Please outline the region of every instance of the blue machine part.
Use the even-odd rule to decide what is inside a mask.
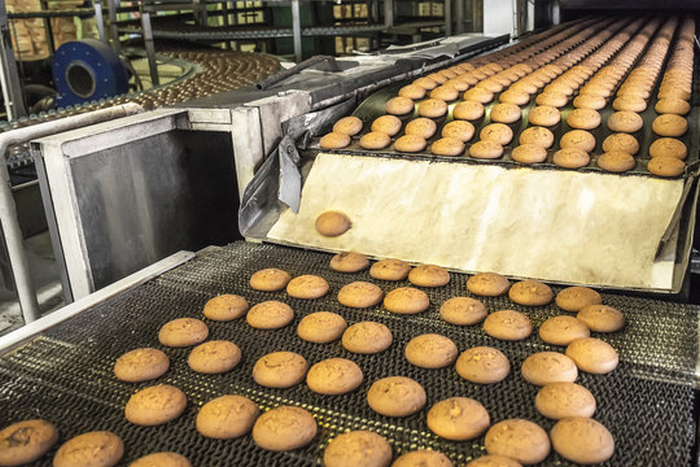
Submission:
[[[53,75],[55,84],[59,94],[57,103],[58,107],[65,107],[128,93],[128,72],[116,53],[106,44],[96,39],[84,39],[79,41],[73,41],[65,43],[56,51],[53,62]]]

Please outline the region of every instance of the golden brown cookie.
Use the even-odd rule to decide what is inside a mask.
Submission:
[[[297,328],[297,335],[302,339],[310,342],[319,343],[328,343],[340,339],[343,333],[347,328],[347,323],[343,317],[337,314],[325,311],[312,313],[302,318]]]
[[[523,314],[513,310],[499,310],[487,316],[483,324],[483,328],[486,333],[491,336],[498,339],[512,341],[525,339],[532,333],[532,326],[528,317]]]
[[[413,112],[415,108],[414,100],[404,97],[398,96],[391,99],[385,104],[385,109],[388,114],[395,115],[405,115]]]
[[[104,431],[93,431],[73,437],[59,448],[53,460],[53,467],[112,467],[117,464],[124,454],[124,445],[120,437],[110,432]]]
[[[495,141],[489,140],[481,140],[471,145],[468,152],[470,156],[480,159],[495,159],[500,158],[503,154],[503,146]]]
[[[550,433],[552,446],[557,453],[566,459],[584,465],[602,463],[613,457],[615,447],[614,439],[606,427],[591,418],[583,417],[571,417],[560,420],[552,429]]]
[[[620,172],[625,172],[634,169],[636,166],[636,162],[633,156],[627,153],[620,151],[610,151],[603,154],[597,159],[597,166],[607,171],[619,173]]]
[[[417,79],[411,84],[421,87],[426,90],[431,90],[435,88],[439,85],[439,83],[427,77],[422,77]]]
[[[321,235],[327,237],[336,237],[341,235],[351,228],[352,224],[347,215],[338,211],[325,211],[318,216],[315,221],[315,230]]]
[[[494,106],[491,111],[490,115],[491,121],[496,122],[508,124],[513,123],[517,121],[521,118],[522,113],[520,107],[514,104],[501,103]]]
[[[452,397],[438,402],[432,406],[427,415],[427,424],[431,431],[443,438],[455,441],[467,441],[478,437],[486,431],[490,424],[490,416],[482,404],[473,399],[465,397]]]
[[[426,94],[426,88],[415,84],[411,84],[403,87],[398,91],[398,96],[408,98],[414,100],[419,100],[424,98]],[[437,87],[437,83],[433,83],[436,85],[432,88]]]
[[[367,431],[352,431],[340,435],[331,440],[324,452],[323,459],[323,465],[326,467],[349,467],[353,466],[374,467],[388,467],[391,462],[392,456],[392,450],[390,445],[385,438],[373,432]]]
[[[356,281],[342,287],[338,293],[338,302],[345,306],[353,308],[367,308],[372,307],[381,302],[384,294],[382,290],[372,283],[361,281]]]
[[[558,382],[574,382],[578,376],[578,371],[575,362],[562,353],[546,351],[535,353],[526,358],[522,365],[521,370],[522,375],[526,381],[536,385],[543,386],[547,384]]]
[[[444,116],[447,112],[448,108],[447,103],[443,100],[431,98],[423,101],[418,105],[418,114],[423,117],[432,118],[438,118]]]
[[[516,89],[510,89],[507,90],[500,94],[499,98],[499,102],[513,104],[520,106],[528,104],[530,100],[530,95],[526,92]]]
[[[546,149],[550,148],[553,144],[554,140],[554,135],[549,129],[542,127],[529,127],[520,134],[519,140],[520,144],[534,144],[542,147]]]
[[[427,145],[427,141],[422,137],[414,135],[407,134],[402,136],[395,141],[393,146],[395,150],[399,152],[412,153],[423,151]]]
[[[273,451],[290,451],[304,446],[310,443],[317,434],[317,423],[309,412],[299,407],[291,406],[282,406],[273,409],[258,417],[253,428],[252,435],[255,442],[261,448]]]
[[[469,278],[466,285],[468,291],[480,296],[487,296],[492,297],[504,295],[510,288],[510,283],[507,278],[499,274],[490,272],[479,273]]]
[[[431,153],[437,155],[453,157],[463,155],[465,150],[465,145],[460,139],[452,138],[441,138],[433,143],[430,149]]]
[[[613,108],[618,111],[644,112],[647,107],[646,99],[638,96],[630,96],[621,96],[615,99],[613,103]]]
[[[478,458],[468,463],[465,467],[522,467],[522,464],[513,459],[504,456],[490,455],[486,455]]]
[[[569,148],[565,148],[555,152],[552,159],[554,163],[558,166],[569,169],[575,169],[587,166],[590,162],[590,157],[586,151],[571,147]]]
[[[316,299],[326,295],[330,287],[327,281],[321,277],[314,275],[302,275],[293,279],[287,284],[286,291],[292,297],[302,299]]]
[[[178,318],[163,325],[160,329],[158,335],[159,342],[163,345],[170,347],[186,347],[198,344],[204,341],[209,336],[209,330],[206,324],[201,320],[190,318]]]
[[[499,455],[515,459],[523,464],[535,464],[541,462],[549,455],[551,447],[548,435],[540,426],[530,421],[521,419],[509,419],[494,424],[488,431],[484,441],[487,452],[492,455]]]
[[[445,84],[440,86],[436,88],[430,92],[430,98],[446,102],[450,102],[456,100],[459,96],[459,91],[453,87],[449,85]]]
[[[450,275],[447,270],[439,266],[422,264],[414,268],[409,272],[408,279],[414,285],[422,287],[440,287],[449,283],[450,279]]]
[[[487,104],[494,100],[494,96],[493,92],[483,88],[476,88],[476,87],[466,91],[463,95],[463,101],[472,101],[477,102],[483,104]]]
[[[668,114],[685,115],[690,112],[690,104],[685,100],[677,98],[664,98],[666,99],[661,99],[655,104],[655,109],[658,114]]]
[[[566,106],[568,102],[569,98],[566,94],[560,92],[552,91],[546,91],[536,96],[536,103],[538,106],[542,106],[558,108]]]
[[[432,120],[424,117],[420,117],[410,121],[406,126],[405,133],[407,135],[411,135],[418,136],[424,139],[428,139],[435,135],[437,128],[437,124]]]
[[[228,294],[224,294],[215,297],[209,300],[204,306],[203,313],[205,317],[215,321],[230,321],[238,318],[244,315],[249,310],[249,302],[243,297],[238,295]],[[263,287],[256,279],[255,286],[253,286],[253,277],[264,271],[259,271],[251,276],[251,284],[252,288]],[[271,287],[273,283],[272,280],[265,279],[264,283]],[[282,289],[286,284],[286,280],[282,286],[278,290]],[[286,274],[285,272],[275,269],[281,273]]]
[[[330,265],[331,269],[340,272],[354,273],[366,269],[369,265],[369,259],[364,255],[359,253],[349,252],[343,252],[335,255],[331,258]]]
[[[411,339],[406,346],[404,354],[407,360],[414,365],[423,368],[433,369],[445,367],[453,363],[457,356],[458,350],[453,341],[446,337],[438,334],[422,334]]]
[[[246,321],[252,327],[259,329],[278,329],[285,326],[291,322],[294,317],[294,313],[291,307],[284,303],[277,301],[266,301],[253,306],[246,315]]]
[[[528,120],[532,126],[533,125],[548,127],[557,125],[561,120],[561,115],[558,109],[552,106],[537,106],[531,110],[528,116]]]
[[[59,437],[59,433],[57,429],[54,425],[47,421],[39,419],[30,419],[9,425],[0,431],[0,466],[18,466],[28,464],[37,460],[49,451],[56,443]]]
[[[493,123],[484,127],[480,132],[479,136],[482,141],[486,141],[486,140],[495,142],[502,146],[510,143],[513,138],[513,131],[507,125],[500,123]]]
[[[548,418],[558,420],[563,418],[575,416],[592,417],[596,409],[596,400],[589,390],[582,386],[572,382],[557,382],[548,384],[541,388],[536,397],[535,401],[535,405],[538,411],[544,416]]]
[[[381,280],[396,281],[405,280],[411,268],[409,264],[403,261],[394,259],[383,259],[373,264],[369,272],[371,277]]]
[[[217,439],[234,439],[246,434],[251,430],[260,413],[258,406],[247,397],[236,395],[225,395],[209,401],[202,406],[196,417],[196,430],[205,437]]]
[[[304,379],[309,367],[308,363],[304,357],[293,352],[282,351],[267,354],[262,357],[255,363],[252,374],[254,381],[262,386],[274,388],[288,388],[298,384]]]
[[[387,134],[380,132],[376,132],[372,131],[363,135],[360,139],[359,144],[364,149],[373,150],[382,149],[388,147],[391,143],[391,138]]]
[[[677,177],[683,175],[685,172],[686,164],[680,159],[669,156],[653,157],[649,162],[647,168],[652,174],[663,177]]]
[[[487,309],[481,301],[468,297],[453,297],[444,302],[441,306],[439,311],[441,318],[449,323],[462,326],[476,324],[484,320],[487,315]]]
[[[188,360],[189,367],[196,372],[206,374],[220,374],[231,370],[240,362],[242,354],[240,348],[235,344],[229,341],[221,340],[213,340],[198,345],[191,351]]]
[[[674,157],[682,160],[687,157],[687,149],[685,144],[680,140],[673,138],[659,138],[653,142],[649,148],[649,153],[652,158],[668,156],[669,157]]]
[[[125,417],[131,423],[143,426],[152,426],[164,424],[177,418],[184,412],[187,404],[186,396],[181,390],[174,386],[162,384],[144,388],[132,395],[128,401],[125,408]]]
[[[514,284],[509,291],[509,298],[516,303],[527,306],[540,306],[549,304],[554,297],[551,288],[542,282],[534,280],[525,280]]]
[[[597,95],[587,94],[581,94],[574,99],[573,104],[575,108],[584,108],[596,110],[600,110],[606,107],[606,101],[605,97]]]
[[[403,125],[402,121],[398,117],[391,115],[384,115],[375,119],[371,127],[371,132],[376,132],[383,133],[391,137],[399,133]]]
[[[119,357],[115,363],[113,371],[117,379],[128,382],[142,382],[155,379],[163,375],[168,370],[170,363],[168,356],[160,350],[152,348],[140,348],[128,352]]]
[[[426,402],[426,394],[422,386],[412,379],[400,376],[393,376],[380,379],[374,382],[368,391],[367,396],[367,401],[370,407],[376,412],[382,415],[393,417],[405,417],[413,414],[422,409]]]
[[[606,333],[620,331],[625,325],[625,318],[622,312],[610,306],[599,304],[592,304],[581,309],[577,315],[577,319],[586,324],[593,332],[602,332]]]
[[[384,300],[384,307],[389,311],[399,314],[416,314],[425,311],[429,305],[429,299],[426,293],[418,289],[410,287],[402,287],[393,290],[387,294]]]
[[[328,395],[336,395],[348,393],[359,387],[363,380],[363,374],[359,366],[350,360],[342,358],[330,358],[319,362],[313,365],[310,369],[306,378],[306,382],[309,388],[316,393]]]
[[[263,291],[278,291],[283,289],[291,279],[291,276],[286,272],[282,270],[274,268],[269,268],[258,271],[251,276],[250,280],[250,284],[253,289]],[[204,312],[207,317],[207,309],[212,301],[214,305],[220,306],[226,304],[230,310],[231,305],[236,305],[239,300],[231,298],[221,298],[224,297],[236,297],[238,296],[222,295],[211,300],[206,304]],[[242,306],[234,307],[239,317],[248,309],[248,304],[246,301],[244,310],[240,312]],[[228,316],[233,315],[232,310],[223,314]],[[219,305],[218,301],[222,301],[221,305]],[[227,321],[234,318],[224,319]],[[233,302],[229,305],[228,301]],[[217,315],[222,313],[216,312]]]
[[[610,130],[614,132],[633,133],[638,131],[642,128],[644,123],[642,118],[638,113],[627,111],[619,111],[612,114],[607,121],[607,125]]]
[[[639,144],[636,138],[629,134],[625,133],[616,133],[607,137],[604,141],[602,147],[603,151],[607,152],[614,151],[621,151],[633,155],[637,154],[639,150]]]
[[[574,361],[579,369],[586,372],[594,374],[606,374],[614,370],[617,366],[619,362],[619,357],[614,348],[607,343],[597,338],[586,338],[574,341],[566,348],[566,355]]]
[[[583,130],[571,130],[563,135],[560,140],[560,148],[565,149],[574,148],[589,153],[595,149],[596,143],[596,139],[590,132]]]
[[[170,452],[156,452],[158,453],[153,453],[140,458],[129,464],[129,467],[192,467],[192,465],[187,458],[178,453]]]
[[[474,101],[465,101],[457,104],[453,109],[453,117],[458,120],[464,120],[473,121],[478,120],[484,116],[485,109],[482,103]]]
[[[323,149],[340,149],[345,147],[349,145],[351,141],[350,136],[341,133],[331,132],[322,137],[319,142],[320,147]]]
[[[342,118],[335,123],[333,127],[333,132],[338,133],[345,134],[349,136],[353,136],[357,135],[361,131],[363,127],[363,123],[361,119],[357,117],[353,116],[348,116]]]
[[[580,108],[582,109],[576,109],[571,112],[567,118],[566,122],[571,128],[587,130],[591,130],[598,127],[601,122],[601,117],[597,110]]]
[[[394,461],[391,467],[454,467],[454,465],[450,459],[440,452],[427,449],[419,449],[404,454]]]
[[[467,142],[473,138],[475,130],[473,125],[467,121],[459,120],[455,120],[445,125],[442,130],[441,135],[444,138],[453,138],[463,142]]]
[[[571,312],[578,312],[586,306],[600,304],[602,303],[602,298],[599,293],[592,289],[585,287],[576,286],[574,287],[569,287],[562,290],[557,294],[555,302],[563,310]]]
[[[393,340],[393,336],[389,328],[382,324],[375,322],[366,321],[357,323],[347,328],[342,337],[342,344],[345,349],[353,353],[368,354],[372,354],[381,352],[387,349],[391,346]]]
[[[555,345],[566,346],[575,340],[590,337],[589,327],[583,322],[571,316],[557,316],[549,318],[543,322],[539,329],[539,336],[544,342]]]
[[[512,150],[511,154],[511,158],[516,161],[521,163],[528,164],[541,163],[547,160],[547,150],[541,146],[534,144],[521,144]]]

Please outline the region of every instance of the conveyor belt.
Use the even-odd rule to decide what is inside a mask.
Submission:
[[[340,286],[356,280],[372,280],[367,271],[348,275],[329,270],[329,254],[241,242],[203,256],[54,328],[17,351],[0,358],[0,427],[25,418],[43,417],[55,423],[61,431],[61,442],[87,430],[111,430],[123,437],[126,447],[125,461],[159,450],[174,450],[186,455],[198,466],[230,466],[317,465],[329,438],[346,429],[371,429],[390,439],[395,455],[423,446],[440,450],[460,464],[483,453],[483,436],[472,442],[447,442],[428,431],[425,420],[427,408],[405,419],[388,418],[374,413],[365,402],[366,391],[377,378],[399,374],[417,379],[426,389],[429,405],[449,396],[471,396],[485,404],[493,422],[516,416],[533,420],[548,430],[554,424],[537,413],[533,401],[538,388],[524,381],[518,372],[522,361],[531,353],[553,348],[534,335],[521,342],[501,342],[488,337],[478,326],[462,328],[441,321],[436,311],[444,300],[455,295],[470,295],[465,288],[467,276],[454,274],[448,287],[426,290],[432,300],[430,310],[416,316],[400,316],[386,312],[379,306],[362,312],[340,306],[335,299]],[[581,373],[578,382],[590,389],[599,403],[595,417],[609,428],[616,440],[616,454],[606,465],[633,466],[643,465],[690,466],[695,424],[692,416],[694,371],[697,351],[697,307],[628,296],[603,294],[603,302],[623,310],[629,322],[624,331],[603,337],[621,352],[620,367],[604,377]],[[161,427],[139,427],[129,424],[123,416],[123,406],[134,391],[143,386],[118,382],[111,373],[114,360],[125,351],[142,346],[158,346],[157,331],[168,320],[181,316],[200,317],[203,303],[219,293],[239,293],[253,304],[274,298],[292,305],[297,315],[292,324],[276,332],[251,329],[243,318],[229,323],[208,322],[212,338],[232,340],[242,348],[243,360],[231,373],[216,376],[195,374],[186,366],[187,349],[164,349],[171,358],[171,370],[157,382],[174,384],[187,393],[189,405],[182,417]],[[257,448],[249,435],[233,441],[208,440],[196,433],[194,421],[199,406],[217,396],[232,393],[246,394],[264,408],[285,404],[297,404],[311,411],[319,422],[319,436],[307,447],[288,453],[274,453]],[[277,349],[299,352],[312,364],[328,357],[347,357],[360,364],[366,379],[358,390],[344,396],[322,396],[311,392],[304,384],[288,389],[273,390],[257,387],[250,374],[256,359]],[[480,386],[461,380],[452,367],[429,371],[411,366],[403,356],[403,348],[411,337],[428,332],[440,333],[453,339],[461,351],[476,345],[492,345],[505,352],[514,369],[506,380],[494,386]],[[350,323],[368,319],[385,323],[394,333],[394,344],[385,353],[366,356],[350,354],[337,342],[323,346],[299,340],[295,327],[305,314],[322,310],[336,311]],[[328,279],[332,291],[321,300],[307,301],[289,298],[284,292],[267,293],[251,290],[247,278],[258,269],[275,266],[294,274],[316,273]],[[563,314],[553,305],[531,309],[514,304],[504,297],[484,300],[490,312],[507,307],[526,312],[537,327],[549,316]],[[571,465],[553,453],[546,459],[546,465]],[[377,283],[386,291],[407,284]],[[51,465],[51,453],[37,465]]]

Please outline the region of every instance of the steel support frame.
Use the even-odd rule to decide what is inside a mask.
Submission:
[[[4,1],[0,1],[0,82],[8,120],[11,121],[27,115],[22,93],[20,80],[12,46],[11,32],[9,26],[9,20],[7,14],[6,5]]]

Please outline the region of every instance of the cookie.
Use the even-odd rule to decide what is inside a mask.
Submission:
[[[376,132],[383,133],[391,137],[392,137],[399,133],[403,125],[402,121],[398,117],[391,115],[383,115],[374,120],[371,127],[371,132]]]
[[[686,165],[682,160],[674,157],[666,156],[652,158],[648,163],[647,168],[652,174],[663,177],[677,177],[683,175],[685,172]]]
[[[158,335],[159,342],[163,345],[170,347],[186,347],[198,344],[202,342],[208,337],[209,333],[207,325],[200,320],[189,318],[178,318],[163,325],[160,329]]]
[[[157,453],[153,453],[137,459],[133,462],[129,464],[129,467],[192,467],[192,465],[187,458],[178,453],[170,452],[159,452]]]
[[[447,103],[443,100],[439,99],[432,98],[422,101],[418,106],[418,114],[423,117],[432,118],[438,118],[443,116],[447,113],[448,107]]]
[[[477,102],[483,104],[487,104],[493,101],[494,97],[493,92],[483,88],[476,88],[476,87],[466,91],[463,95],[463,101],[472,101]]]
[[[541,306],[549,304],[554,297],[551,288],[542,282],[534,280],[526,280],[516,283],[509,289],[509,298],[516,303],[527,306]]]
[[[566,459],[579,464],[589,465],[604,462],[613,456],[615,448],[615,442],[607,428],[600,423],[590,418],[582,417],[570,417],[561,420],[555,424],[550,433],[552,446],[557,453]]]
[[[607,121],[607,125],[610,130],[614,132],[633,133],[638,131],[643,127],[644,123],[642,117],[637,113],[629,111],[619,111],[612,114]]]
[[[428,118],[421,117],[412,120],[406,125],[405,134],[407,135],[411,135],[420,137],[424,139],[428,139],[435,135],[437,130],[437,126],[435,122]]]
[[[208,300],[203,309],[203,313],[206,318],[216,321],[230,321],[238,318],[244,315],[249,310],[249,303],[245,298],[238,295],[228,294],[223,294]],[[253,286],[253,277],[264,271],[259,271],[251,276],[251,287],[265,287],[256,280],[255,282],[256,286]],[[265,284],[269,286],[272,284],[272,280],[265,280]],[[289,279],[288,278],[280,288],[274,290],[281,290]],[[284,271],[274,270],[282,273],[287,274]]]
[[[370,265],[368,258],[362,254],[351,252],[343,252],[335,255],[331,258],[330,265],[331,269],[340,272],[354,273],[366,269]]]
[[[491,111],[490,115],[491,121],[496,122],[508,124],[513,123],[517,121],[521,118],[522,113],[520,107],[514,104],[501,103],[494,106]]]
[[[406,279],[411,268],[409,264],[403,261],[394,259],[383,259],[373,264],[369,272],[371,277],[378,280],[397,281],[401,281]]]
[[[459,351],[453,341],[446,337],[438,334],[422,334],[411,339],[406,346],[404,353],[407,360],[412,364],[421,368],[434,369],[446,367],[454,362]]]
[[[131,396],[126,405],[125,410],[125,416],[128,421],[134,424],[144,426],[151,426],[162,425],[179,417],[185,410],[187,403],[185,394],[175,386],[163,384],[144,388],[140,390]]]
[[[45,454],[55,445],[59,438],[59,433],[56,427],[51,423],[47,421],[39,419],[30,419],[9,425],[0,431],[0,466],[18,466],[28,464],[37,460]]]
[[[520,463],[515,460],[508,457],[493,455],[485,455],[474,460],[468,463],[465,467],[523,467]]]
[[[110,432],[104,431],[93,431],[73,437],[59,448],[53,460],[53,467],[111,467],[117,464],[124,454],[124,445],[120,437]]]
[[[468,151],[470,156],[480,159],[495,159],[500,158],[503,154],[503,146],[495,141],[489,140],[483,140],[475,143],[470,147]]]
[[[501,310],[493,313],[486,317],[482,327],[486,333],[492,337],[502,340],[512,341],[525,339],[532,333],[532,326],[528,317],[521,313],[511,310]]]
[[[317,433],[317,423],[309,412],[299,407],[291,406],[280,406],[261,415],[256,421],[253,427],[252,435],[255,442],[261,448],[273,451],[290,451],[305,446],[311,442]]]
[[[636,162],[633,156],[627,153],[620,151],[610,151],[603,154],[598,158],[597,163],[598,166],[606,171],[619,173],[629,171],[636,167]]]
[[[465,397],[452,397],[434,404],[429,411],[427,417],[427,424],[431,431],[443,438],[454,441],[466,441],[479,437],[490,426],[490,418],[488,413],[481,403],[473,399]]]
[[[188,356],[188,364],[191,369],[196,372],[206,374],[220,374],[231,370],[241,361],[241,350],[237,345],[229,341],[221,340],[213,340],[201,344],[195,347]]]
[[[516,161],[521,163],[528,164],[541,163],[547,160],[547,152],[544,147],[534,144],[522,144],[512,150],[511,154],[511,158]]]
[[[393,340],[393,336],[389,328],[380,323],[367,321],[357,323],[347,328],[342,337],[342,344],[345,349],[353,353],[366,354],[372,354],[381,352],[389,348]]]
[[[273,388],[288,388],[298,384],[303,381],[309,368],[308,363],[304,357],[296,353],[285,351],[280,351],[267,354],[259,359],[255,364],[253,368],[252,375],[255,382],[262,386]]]
[[[652,143],[649,148],[649,153],[652,158],[668,156],[669,157],[674,157],[682,160],[687,157],[687,149],[685,144],[680,140],[672,138],[659,138]]]
[[[426,94],[426,88],[415,84],[411,84],[403,87],[398,91],[398,96],[408,98],[414,100],[419,100],[424,98]],[[432,88],[437,87],[437,83],[432,82],[436,85]]]
[[[448,271],[440,266],[432,265],[427,265],[423,264],[416,267],[411,270],[408,276],[408,280],[414,285],[424,287],[440,287],[449,283],[450,279],[450,275]]]
[[[625,133],[616,133],[607,137],[604,141],[602,147],[603,151],[607,152],[614,151],[621,151],[633,155],[637,154],[639,150],[639,144],[636,138],[629,134]]]
[[[577,319],[586,324],[588,328],[595,332],[602,332],[606,333],[620,331],[625,325],[625,318],[622,312],[612,307],[600,304],[592,304],[581,309],[577,315]]]
[[[353,136],[357,135],[361,131],[363,127],[363,123],[361,119],[357,117],[353,116],[348,116],[342,118],[335,123],[333,127],[333,132],[338,133],[345,134],[349,136]]]
[[[521,372],[525,380],[536,385],[543,386],[550,383],[561,382],[574,382],[578,376],[578,371],[575,362],[565,355],[557,352],[550,352],[547,351],[535,353],[526,358],[521,367]]]
[[[446,102],[450,102],[456,100],[459,96],[459,91],[453,87],[448,85],[443,85],[436,88],[430,92],[430,98]],[[419,108],[420,111],[420,105]]]
[[[647,107],[646,99],[638,96],[627,95],[625,96],[621,96],[617,98],[613,101],[613,109],[620,111],[628,111],[640,113],[645,111]]]
[[[440,452],[427,449],[419,449],[404,454],[394,461],[391,467],[454,467],[454,465],[450,459]]]
[[[300,299],[317,299],[327,294],[330,288],[327,281],[321,277],[314,275],[302,275],[291,280],[286,287],[286,292],[292,297]]]
[[[587,130],[591,130],[597,128],[601,122],[600,114],[596,110],[580,108],[572,111],[567,118],[566,122],[571,128]]]
[[[465,101],[463,102],[457,103],[453,109],[453,117],[458,120],[464,120],[473,121],[481,119],[484,115],[485,109],[482,103],[474,101]]]
[[[384,133],[380,132],[376,132],[372,131],[367,133],[360,138],[359,144],[363,149],[374,150],[382,149],[387,147],[391,144],[391,140],[390,136]]]
[[[371,409],[382,415],[393,417],[405,417],[414,414],[423,408],[426,402],[426,394],[422,386],[418,383],[410,378],[399,376],[393,376],[380,379],[374,382],[368,391],[367,396],[367,401]]]
[[[487,309],[481,301],[468,297],[453,297],[444,302],[440,307],[439,312],[442,319],[449,323],[461,326],[477,324],[484,320],[487,315]]]
[[[561,115],[558,109],[552,106],[540,105],[531,110],[528,116],[528,120],[531,125],[549,127],[557,125],[561,120]]]
[[[655,106],[655,109],[658,114],[668,114],[685,115],[690,112],[690,104],[686,100],[675,98],[667,98],[658,100]]]
[[[385,438],[371,431],[352,431],[350,432],[341,434],[330,441],[323,455],[323,463],[325,467],[349,467],[353,466],[374,467],[388,467],[391,462],[392,456],[392,448]]]
[[[389,311],[399,314],[416,314],[425,311],[429,305],[429,298],[427,294],[421,290],[410,287],[402,287],[393,290],[387,294],[384,300],[384,307]]]
[[[155,379],[163,375],[169,368],[170,361],[167,355],[158,349],[150,348],[140,348],[128,352],[119,357],[115,363],[113,371],[117,379],[128,382],[142,382]]]
[[[385,109],[388,114],[395,115],[406,115],[413,112],[415,109],[415,105],[413,100],[406,97],[399,96],[391,99],[385,104]]]
[[[590,132],[583,130],[571,130],[563,135],[560,140],[560,148],[565,149],[572,148],[584,151],[588,154],[595,149],[596,143],[595,137]]]
[[[202,406],[196,417],[196,428],[199,433],[208,438],[221,439],[234,439],[249,433],[260,414],[260,410],[257,405],[247,397],[236,395],[225,395],[209,401]]]
[[[492,297],[504,295],[510,288],[510,283],[507,278],[499,274],[490,272],[479,273],[469,278],[466,285],[468,291],[480,296],[488,296]]]
[[[553,144],[554,140],[554,135],[549,129],[542,127],[529,127],[520,134],[519,141],[520,144],[534,144],[542,147],[546,149],[550,148]]]
[[[592,417],[596,409],[596,400],[589,390],[582,386],[572,382],[557,382],[548,384],[541,388],[536,397],[535,401],[535,405],[539,413],[548,418],[558,420],[563,418],[575,416],[588,417]]]
[[[367,308],[372,307],[381,302],[384,295],[382,290],[372,283],[360,281],[356,281],[342,287],[338,293],[338,302],[343,305],[353,308]]]
[[[461,140],[453,138],[442,138],[432,143],[430,150],[432,154],[451,157],[463,155],[465,148],[465,144]]]
[[[536,97],[536,104],[539,106],[559,108],[566,106],[568,102],[569,98],[566,94],[560,92],[552,91],[547,91],[540,94]]]
[[[338,395],[347,393],[352,391],[359,387],[363,380],[363,374],[359,366],[350,360],[342,358],[330,358],[319,362],[313,365],[308,372],[306,379],[307,386],[313,391],[320,394],[331,395]]]
[[[507,125],[500,123],[493,123],[484,127],[480,132],[479,136],[482,141],[492,141],[502,146],[510,143],[513,138],[513,131]]]
[[[617,366],[619,362],[619,357],[614,348],[607,343],[597,338],[586,338],[574,341],[566,348],[566,355],[574,361],[579,369],[586,372],[594,374],[606,374],[614,370]]]
[[[576,108],[585,108],[587,109],[600,110],[606,107],[606,101],[605,97],[597,95],[587,94],[581,94],[575,98],[572,105]]]
[[[246,315],[246,321],[252,327],[259,329],[278,329],[285,326],[291,322],[294,317],[294,313],[291,307],[284,303],[277,301],[266,301],[253,306]]]
[[[465,143],[469,141],[473,138],[475,131],[474,126],[467,121],[461,120],[455,120],[446,124],[443,128],[441,134],[442,138],[453,138]]]
[[[555,301],[558,307],[566,311],[573,312],[577,312],[585,307],[602,303],[602,298],[599,293],[592,289],[585,287],[576,286],[574,287],[569,287],[562,290],[557,294]]]
[[[417,79],[411,84],[421,87],[426,90],[431,90],[435,88],[439,85],[439,83],[427,77],[422,77]]]
[[[419,136],[407,134],[402,136],[395,141],[393,146],[395,150],[399,152],[412,153],[423,151],[427,145],[425,138]]]
[[[509,419],[494,424],[487,432],[484,443],[488,453],[492,455],[498,455],[511,458],[523,464],[535,464],[541,462],[549,455],[551,447],[548,435],[540,426],[530,421],[521,419]]]
[[[322,137],[319,141],[319,146],[323,149],[339,149],[347,147],[350,144],[351,140],[350,136],[341,133],[331,132]]]
[[[346,214],[338,211],[325,211],[318,216],[315,221],[315,230],[321,235],[327,237],[336,237],[342,235],[350,229],[352,225],[350,220]]]
[[[590,157],[587,152],[576,148],[570,147],[568,148],[564,148],[559,150],[554,153],[552,160],[557,166],[569,169],[576,169],[587,166],[590,162]]]
[[[495,348],[482,346],[470,348],[462,353],[457,360],[455,367],[458,374],[463,378],[473,383],[486,384],[492,384],[497,383],[505,379],[508,375],[510,371],[510,363],[508,359],[502,352]]]
[[[511,88],[501,93],[499,97],[499,101],[503,103],[516,104],[514,105],[522,106],[528,104],[530,100],[530,95],[526,92],[516,89]]]
[[[539,329],[539,336],[544,342],[555,345],[565,346],[576,340],[589,337],[590,334],[588,326],[582,321],[570,316],[557,316],[549,318],[543,322]]]
[[[310,342],[319,343],[329,343],[340,339],[343,333],[347,328],[347,323],[343,317],[337,314],[325,311],[308,314],[300,321],[297,330],[297,335],[302,339]]]

